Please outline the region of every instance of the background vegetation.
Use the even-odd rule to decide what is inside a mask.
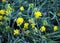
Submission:
[[[60,43],[60,39],[59,41],[60,37],[60,0],[0,0],[0,43]]]

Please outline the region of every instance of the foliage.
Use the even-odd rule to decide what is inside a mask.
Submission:
[[[0,43],[60,43],[59,41],[60,37],[60,0],[1,0],[0,3]]]

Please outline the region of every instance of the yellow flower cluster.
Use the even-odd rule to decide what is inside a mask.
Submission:
[[[2,0],[3,3],[7,2],[5,1],[7,0]]]
[[[20,8],[20,11],[24,11],[24,7],[22,5]]]
[[[4,15],[5,14],[5,10],[0,10],[0,14]]]
[[[24,19],[22,18],[17,18],[17,19],[16,23],[20,25],[24,22]]]
[[[58,14],[56,15],[60,17],[60,13],[56,13]]]
[[[31,24],[32,28],[35,28],[35,24],[31,23],[33,24]]]
[[[54,31],[57,31],[58,30],[58,26],[54,26]]]
[[[42,14],[40,11],[35,11],[34,14],[36,18],[38,18],[43,15]]]
[[[24,28],[28,28],[29,24],[30,23],[24,23]]]
[[[19,34],[19,30],[17,29],[15,30],[14,31],[14,35],[18,35]]]
[[[46,30],[45,26],[41,26],[40,30],[43,32]]]

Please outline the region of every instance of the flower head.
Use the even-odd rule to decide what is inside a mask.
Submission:
[[[41,26],[40,30],[43,32],[46,30],[45,26]]]
[[[35,24],[33,23],[31,24],[32,28],[35,28]]]
[[[40,11],[35,11],[34,14],[36,18],[38,18],[43,15],[41,13]]]
[[[5,1],[7,0],[2,0],[3,3],[7,2]]]
[[[21,11],[24,11],[24,7],[22,5],[20,8]]]
[[[24,28],[28,28],[29,24],[30,23],[24,23]]]
[[[19,34],[19,30],[17,29],[15,30],[14,31],[14,35],[18,35]]]
[[[0,14],[4,15],[5,14],[5,10],[0,10]]]
[[[57,31],[58,30],[58,26],[54,26],[54,31]]]
[[[17,24],[21,25],[24,21],[24,19],[22,18],[17,18],[17,22],[16,20]]]
[[[58,14],[56,15],[60,17],[60,13],[56,13]]]

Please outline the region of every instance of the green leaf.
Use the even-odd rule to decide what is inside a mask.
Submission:
[[[19,3],[22,3],[24,1],[22,0],[18,0]]]

